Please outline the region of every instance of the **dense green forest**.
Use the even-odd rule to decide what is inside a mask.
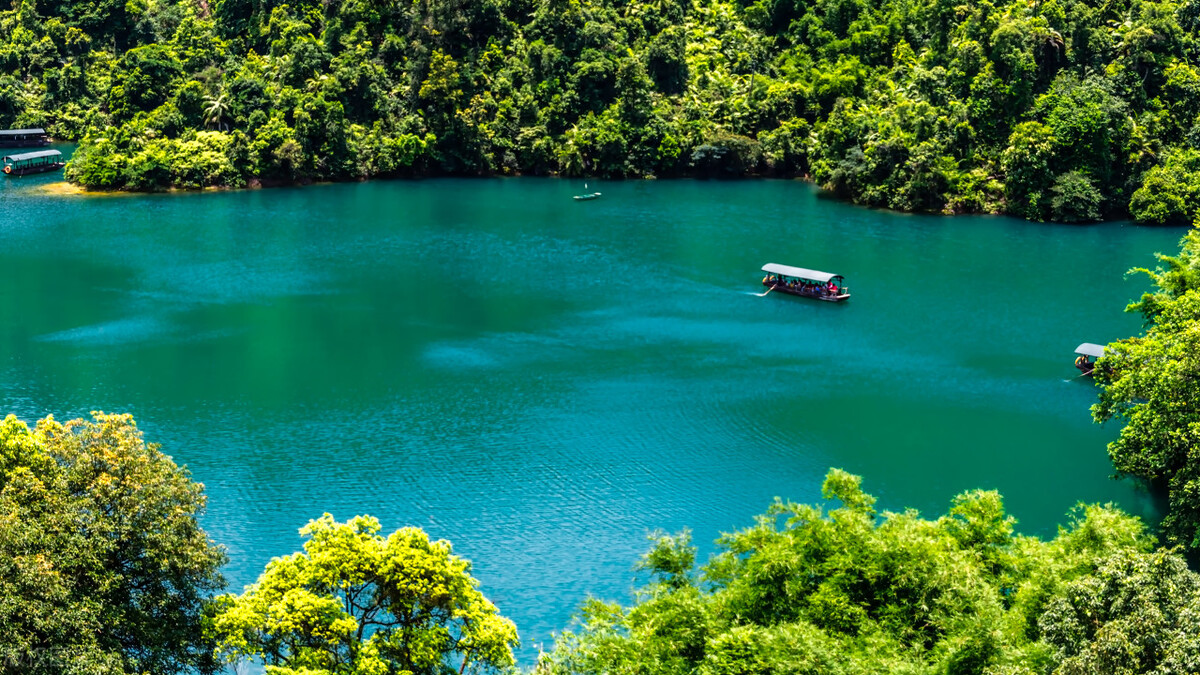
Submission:
[[[81,140],[67,177],[87,187],[141,190],[428,174],[557,174],[613,177],[672,176],[805,175],[855,202],[904,210],[1007,213],[1038,220],[1083,221],[1128,214],[1143,222],[1189,222],[1200,208],[1200,1],[1114,0],[1101,4],[1072,0],[1005,0],[958,3],[941,0],[413,0],[296,0],[16,0],[0,17],[0,125],[44,126],[59,138]]]

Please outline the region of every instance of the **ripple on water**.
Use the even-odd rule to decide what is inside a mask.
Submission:
[[[37,341],[46,342],[71,343],[78,345],[106,346],[128,344],[156,340],[171,333],[172,327],[169,322],[154,316],[137,316],[59,331],[37,337]]]

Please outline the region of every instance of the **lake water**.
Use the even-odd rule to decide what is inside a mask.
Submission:
[[[648,531],[691,527],[705,558],[719,532],[747,526],[777,496],[812,503],[829,466],[861,474],[884,508],[914,507],[936,517],[957,492],[977,487],[1000,489],[1022,532],[1051,536],[1075,501],[1111,502],[1152,519],[1154,506],[1128,482],[1113,481],[1105,447],[1118,428],[1093,426],[1087,410],[1096,393],[1072,366],[1075,345],[1134,335],[1141,323],[1121,310],[1148,285],[1123,273],[1177,247],[1182,229],[1037,224],[999,217],[926,217],[867,210],[823,198],[808,184],[792,181],[591,183],[604,197],[576,204],[583,182],[537,179],[376,182],[219,193],[92,197],[45,194],[57,175],[0,181],[0,409],[31,421],[51,413],[62,419],[96,410],[133,413],[146,434],[205,484],[210,501],[204,527],[229,549],[231,589],[253,581],[269,558],[299,549],[298,527],[327,511],[342,519],[365,512],[379,517],[386,531],[417,524],[473,560],[484,591],[520,628],[526,664],[588,594],[627,602]],[[839,305],[762,292],[760,267],[770,261],[845,274],[854,298]]]

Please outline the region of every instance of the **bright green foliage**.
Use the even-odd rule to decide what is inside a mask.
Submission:
[[[678,566],[695,555],[686,531],[677,538],[654,534],[655,546],[638,567],[652,572],[652,581],[639,591],[637,604],[627,608],[591,600],[582,607],[578,627],[559,636],[553,651],[544,654],[538,670],[548,675],[625,673],[647,675],[690,672],[700,675],[922,673],[1125,673],[1182,672],[1194,667],[1198,653],[1195,622],[1200,607],[1200,577],[1188,570],[1180,555],[1167,551],[1150,552],[1153,542],[1139,521],[1109,506],[1080,506],[1051,542],[1017,535],[997,493],[977,490],[956,496],[948,515],[935,520],[922,519],[915,511],[876,514],[873,498],[861,490],[859,477],[831,469],[822,488],[828,507],[778,501],[750,528],[721,537],[718,554],[701,570],[697,583]]]
[[[403,528],[384,538],[378,520],[361,515],[346,523],[337,523],[328,513],[299,530],[308,538],[304,552],[271,560],[260,579],[240,596],[221,597],[212,627],[219,641],[218,652],[231,661],[246,658],[262,659],[270,675],[383,675],[389,673],[438,675],[450,669],[476,672],[513,666],[512,646],[517,642],[516,628],[477,590],[478,582],[469,574],[470,563],[452,554],[449,542],[431,541],[419,528]]]
[[[87,187],[147,190],[443,173],[472,175],[521,173],[608,176],[805,176],[858,203],[904,210],[1007,213],[1038,220],[1089,221],[1127,213],[1147,222],[1191,220],[1200,208],[1195,153],[1200,144],[1200,15],[1189,1],[990,0],[957,4],[939,0],[465,0],[419,0],[411,3],[142,0],[19,0],[0,18],[0,125],[45,125],[57,136],[83,140],[66,177]]]
[[[218,570],[225,560],[224,551],[210,542],[196,521],[205,504],[201,487],[152,444],[147,446],[130,416],[94,413],[94,421],[74,420],[63,425],[48,417],[31,430],[11,415],[0,424],[0,673],[24,675],[94,673],[165,673],[216,672],[218,664],[212,657],[213,644],[202,636],[202,606],[207,596],[224,585]]]
[[[1200,230],[1193,229],[1182,239],[1182,251],[1177,257],[1158,256],[1163,266],[1152,272],[1145,269],[1134,270],[1151,276],[1158,288],[1127,308],[1142,313],[1148,325],[1144,336],[1111,343],[1096,372],[1096,381],[1103,387],[1099,402],[1091,409],[1097,422],[1122,417],[1126,422],[1117,440],[1109,444],[1109,454],[1118,473],[1139,477],[1168,495],[1169,509],[1162,526],[1168,541],[1195,550],[1200,547],[1200,388],[1196,386],[1200,365]]]

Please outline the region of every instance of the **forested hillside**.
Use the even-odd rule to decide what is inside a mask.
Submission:
[[[944,0],[643,0],[321,0],[99,0],[16,0],[0,19],[0,126],[46,126],[56,137],[82,140],[67,177],[88,187],[146,189],[401,175],[551,173],[612,177],[665,176],[807,175],[839,194],[868,205],[938,212],[1005,212],[1033,219],[1084,221],[1127,213],[1144,222],[1189,221],[1200,206],[1200,41],[1200,1],[1113,0],[1102,4],[1071,0],[951,2]]]

